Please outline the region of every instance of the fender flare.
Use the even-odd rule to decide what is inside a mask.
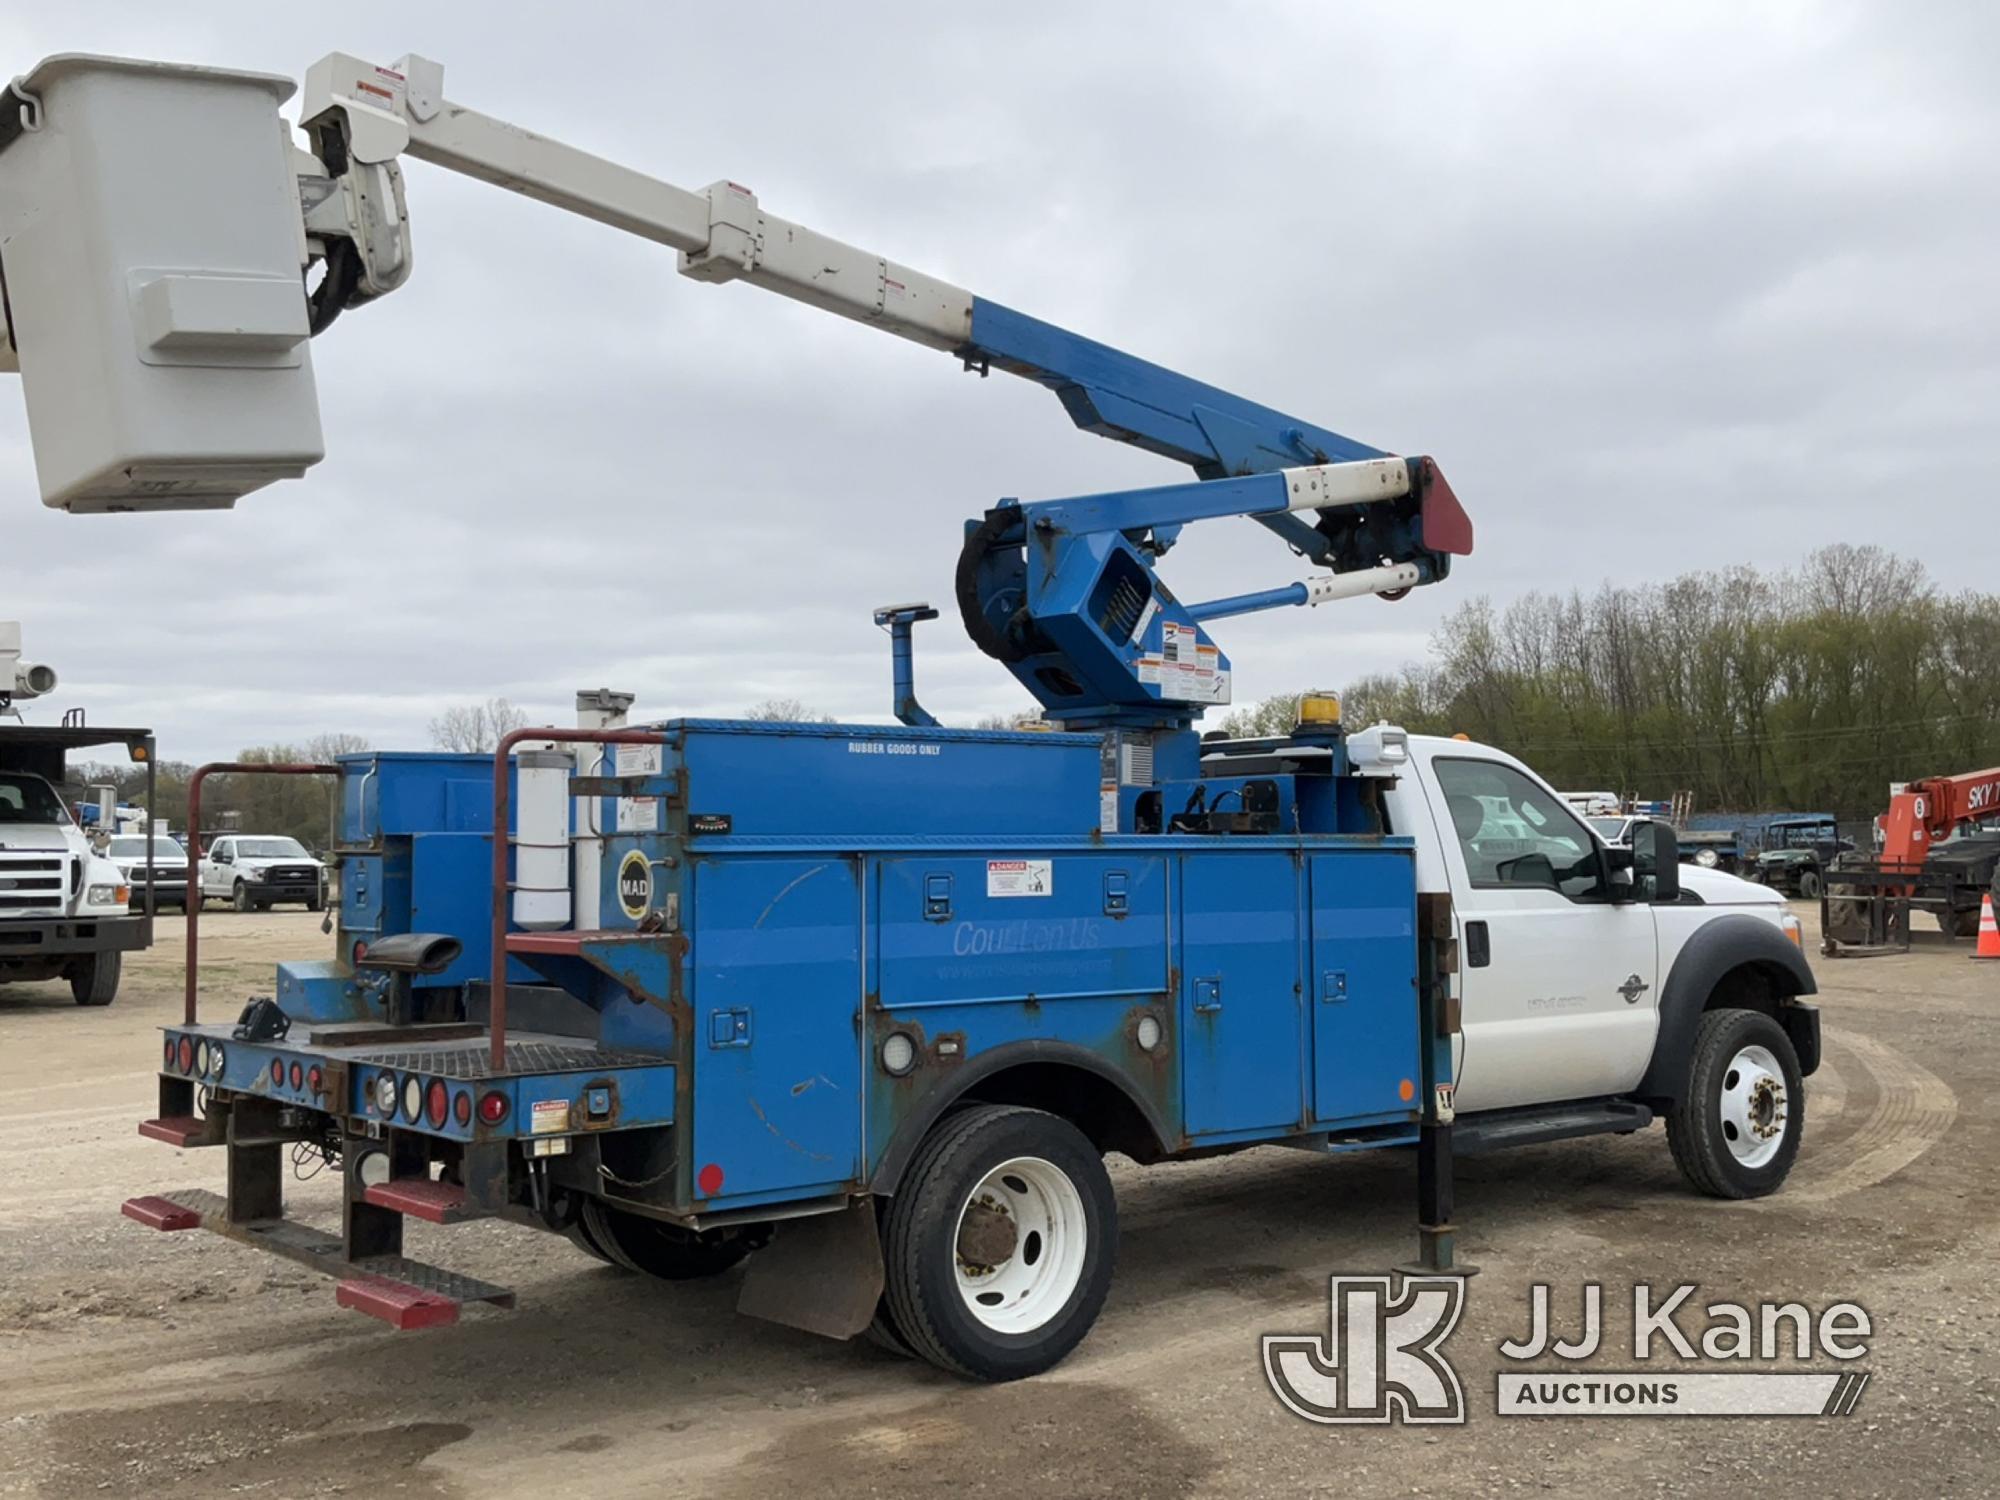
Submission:
[[[1697,1028],[1709,998],[1725,973],[1748,964],[1777,972],[1776,992],[1782,1002],[1817,993],[1817,983],[1802,951],[1776,926],[1760,917],[1740,913],[1720,916],[1697,929],[1680,950],[1663,985],[1659,1007],[1659,1024],[1651,1062],[1632,1095],[1670,1105],[1679,1101]],[[1802,1074],[1810,1075],[1819,1065],[1818,1007],[1781,1003],[1779,1018],[1798,1053]]]
[[[994,1075],[1024,1064],[1050,1064],[1072,1067],[1099,1077],[1116,1089],[1144,1120],[1164,1155],[1177,1136],[1158,1109],[1132,1087],[1130,1081],[1099,1054],[1076,1044],[1046,1040],[1021,1040],[977,1054],[927,1092],[898,1126],[867,1181],[871,1194],[893,1195],[912,1157],[937,1121],[973,1087]]]

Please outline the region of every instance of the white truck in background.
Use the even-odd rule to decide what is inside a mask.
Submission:
[[[74,820],[60,793],[69,750],[116,744],[148,768],[147,805],[153,805],[153,740],[146,730],[86,728],[79,715],[58,725],[28,725],[14,704],[54,691],[58,679],[51,667],[22,661],[19,623],[0,621],[0,984],[65,979],[78,1005],[107,1006],[117,995],[124,952],[151,944],[151,915],[132,915],[128,910],[133,888],[124,871],[104,850],[109,836],[91,837]],[[105,818],[114,805],[106,788]]]

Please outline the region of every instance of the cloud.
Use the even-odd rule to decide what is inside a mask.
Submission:
[[[336,34],[306,13],[265,6],[98,6],[0,22],[13,71],[54,50],[108,50],[298,73],[326,48],[441,58],[450,97],[696,189],[720,176],[751,183],[772,210],[1373,444],[1437,455],[1479,525],[1480,550],[1444,584],[1394,605],[1363,601],[1226,622],[1239,698],[1346,679],[1421,655],[1430,625],[1463,599],[1740,563],[1784,565],[1823,541],[1875,541],[1920,558],[1947,587],[1990,585],[2000,377],[1999,200],[1981,190],[2000,142],[2000,108],[1982,71],[2000,27],[1983,8],[1686,5],[1643,13],[1592,7],[1204,5],[688,9],[621,5],[566,15],[443,3],[347,6]],[[845,717],[886,717],[888,658],[871,606],[923,595],[945,605],[961,522],[1005,494],[1032,498],[1176,481],[1173,465],[1075,432],[1047,393],[750,290],[688,283],[661,249],[417,163],[408,168],[418,272],[407,289],[344,320],[314,347],[330,456],[305,482],[266,489],[224,515],[67,518],[39,506],[19,403],[0,395],[0,606],[96,720],[151,722],[167,753],[196,759],[334,728],[413,746],[440,705],[499,694],[560,719],[578,685],[636,688],[645,713],[725,713],[791,695]],[[1247,522],[1190,531],[1163,570],[1191,598],[1289,581],[1298,562]],[[919,633],[919,688],[933,710],[963,720],[1024,702],[1009,676],[966,646],[949,611]]]

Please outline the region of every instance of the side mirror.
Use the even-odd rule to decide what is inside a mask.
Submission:
[[[1678,840],[1672,827],[1664,822],[1651,821],[1638,824],[1633,829],[1633,869],[1644,898],[1655,904],[1672,904],[1680,899]]]

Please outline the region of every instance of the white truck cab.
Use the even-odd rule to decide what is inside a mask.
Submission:
[[[77,1004],[108,1005],[116,996],[124,948],[143,946],[140,924],[128,916],[130,885],[117,864],[99,852],[72,818],[54,785],[40,774],[0,768],[0,983],[67,978]]]

